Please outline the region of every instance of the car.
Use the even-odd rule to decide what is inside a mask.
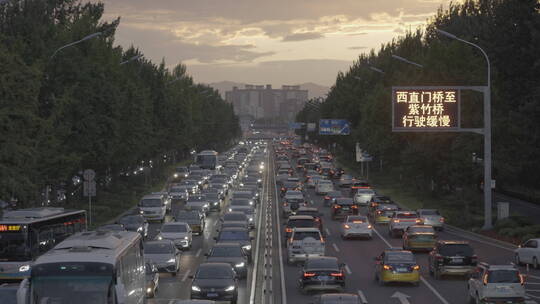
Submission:
[[[215,304],[216,302],[217,301],[209,300],[205,300],[191,299],[189,300],[171,300],[167,303],[170,304]]]
[[[525,303],[526,294],[524,286],[524,278],[519,271],[514,265],[492,265],[485,263],[479,263],[475,270],[471,275],[468,281],[468,295],[469,303]]]
[[[324,236],[323,217],[322,219],[323,214],[319,212],[318,208],[314,207],[301,206],[292,214],[295,215],[306,215],[311,216],[316,220],[314,221],[318,222],[319,228],[323,234]]]
[[[457,275],[466,276],[472,273],[476,267],[478,262],[477,256],[475,255],[474,250],[467,241],[444,241],[440,240],[436,244],[433,250],[429,254],[428,258],[429,272],[434,278],[438,280],[444,275]]]
[[[399,210],[398,206],[394,204],[379,204],[376,208],[372,215],[373,221],[376,224],[387,224],[389,223],[394,212]]]
[[[329,294],[324,294],[314,297],[314,303],[312,304],[362,304],[364,303],[361,298],[356,294],[340,293],[327,293]]]
[[[127,231],[140,232],[141,236],[146,237],[148,234],[148,223],[144,217],[145,216],[139,215],[125,215],[118,219],[117,222],[118,223],[123,225]]]
[[[166,200],[165,196],[160,194],[149,194],[151,195],[146,195],[139,201],[138,206],[140,212],[148,221],[153,220],[163,222],[165,218],[165,215],[167,211],[167,207]]]
[[[369,203],[374,195],[376,194],[374,190],[370,189],[358,189],[354,195],[354,202],[360,206],[368,206]]]
[[[350,187],[354,179],[353,176],[345,174],[343,174],[339,179],[337,182],[338,187]]]
[[[319,224],[315,219],[314,217],[307,215],[292,215],[287,218],[289,219],[284,223],[284,230],[285,244],[287,243],[286,242],[290,237],[294,228],[304,228],[309,227],[309,228],[313,227],[319,229],[320,231]]]
[[[231,196],[231,200],[240,199],[246,199],[250,201],[255,206],[258,200],[258,191],[255,189],[246,189],[242,188],[242,190],[235,190],[233,191]]]
[[[420,281],[420,267],[411,251],[404,250],[390,249],[382,252],[379,256],[374,259],[376,260],[375,267],[375,279],[381,286],[391,282],[406,282],[414,284],[413,285],[418,286]]]
[[[17,292],[19,288],[20,283],[2,283],[4,284],[0,284],[0,303],[5,304],[17,304]]]
[[[221,204],[222,200],[220,194],[217,191],[213,192],[203,192],[210,206],[210,211],[218,211],[218,213],[221,209]],[[205,191],[209,191],[211,189],[205,189]]]
[[[304,194],[300,191],[298,191],[288,190],[283,198],[284,200],[282,204],[282,215],[285,219],[286,218],[293,212],[297,210],[300,206],[307,206],[307,202],[305,201]]]
[[[207,215],[208,215],[210,208],[210,204],[206,196],[201,194],[202,195],[191,195],[186,202],[185,207],[184,205],[185,210],[191,211],[192,210],[196,210]]]
[[[159,272],[170,273],[175,277],[180,269],[180,257],[181,253],[175,245],[171,240],[157,240],[155,241],[149,241],[144,244],[144,257],[146,262],[151,261],[155,263],[157,267]]]
[[[370,189],[372,188],[370,184],[367,181],[363,180],[354,180],[351,185],[350,188],[350,192],[351,194],[355,194],[358,190],[359,189]]]
[[[179,167],[176,167],[173,174],[173,181],[176,180],[181,180],[188,177],[189,173],[189,169],[187,167],[183,166]]]
[[[119,224],[106,224],[108,225],[103,225],[96,228],[96,230],[101,231],[127,231],[124,226],[125,225]]]
[[[378,195],[373,195],[368,205],[368,214],[373,214],[379,204],[394,204],[394,203],[390,197],[386,196]]]
[[[444,226],[445,218],[435,209],[418,209],[417,212],[418,215],[424,225],[429,225],[438,230],[442,231]]]
[[[391,237],[401,236],[405,229],[410,226],[422,224],[422,222],[415,211],[394,211],[389,222],[388,228],[388,232]]]
[[[325,195],[329,192],[334,190],[334,189],[332,181],[326,180],[320,179],[322,180],[318,180],[315,187],[315,193],[318,195]]]
[[[193,190],[192,186],[186,185],[173,184],[169,189],[169,197],[170,195],[172,201],[185,201],[189,198],[189,194],[193,192]]]
[[[187,250],[191,249],[192,243],[192,231],[189,225],[185,222],[174,221],[176,222],[164,223],[158,233],[157,237],[158,241],[164,239],[173,241],[173,242],[178,249],[182,249]]]
[[[286,180],[284,181],[283,181],[280,189],[280,193],[282,197],[286,194],[287,191],[292,191],[290,190],[297,191],[302,191],[302,187],[301,183],[297,181],[292,181]]]
[[[294,228],[290,237],[287,243],[287,263],[291,264],[304,261],[310,257],[325,256],[325,242],[319,229],[315,228]]]
[[[193,234],[202,235],[205,227],[205,222],[204,217],[199,211],[193,210],[192,211],[180,210],[175,214],[174,219],[176,221],[183,222],[187,223],[190,227]]]
[[[235,270],[239,278],[247,278],[248,257],[241,244],[232,242],[220,242],[222,243],[217,243],[210,249],[209,253],[205,254],[207,262],[216,262],[229,263]]]
[[[311,175],[307,178],[306,179],[306,187],[309,189],[315,189],[316,185],[319,180],[326,180],[326,178],[320,175]]]
[[[242,226],[250,227],[250,223],[249,218],[243,211],[230,211],[226,213],[220,218],[222,225],[221,227],[224,227],[224,224],[229,223],[237,223],[242,224]]]
[[[228,212],[241,212],[245,214],[248,220],[248,226],[251,230],[255,228],[255,210],[253,207],[249,206],[248,207],[244,206],[230,206],[228,210],[230,211]]]
[[[338,191],[334,190],[336,191],[331,191],[327,193],[324,197],[323,205],[327,207],[331,206],[336,198],[343,197],[343,193],[340,191]]]
[[[307,293],[311,291],[339,292],[343,292],[345,287],[345,277],[344,264],[339,263],[336,257],[323,256],[319,257],[311,257],[306,260],[302,268],[298,282],[298,287],[302,293]]]
[[[222,228],[219,232],[217,237],[214,237],[214,240],[219,243],[220,242],[232,242],[239,243],[242,247],[246,254],[249,262],[251,263],[252,259],[252,241],[254,238],[249,235],[249,229],[232,227]]]
[[[373,228],[369,221],[367,217],[362,215],[348,215],[345,219],[341,226],[341,236],[343,239],[347,239],[351,238],[356,237],[372,238]]]
[[[336,220],[340,218],[344,218],[348,215],[358,215],[358,206],[354,204],[352,198],[342,197],[335,199],[331,207],[331,216],[333,220]]]
[[[530,239],[520,245],[514,252],[514,257],[515,263],[519,265],[526,264],[530,264],[535,269],[540,269],[540,238],[536,238],[534,239]]]
[[[188,276],[192,279],[191,288],[191,299],[209,299],[219,301],[230,301],[231,304],[236,304],[238,297],[238,282],[236,273],[229,263],[206,262],[199,265],[194,276]]]
[[[148,261],[145,263],[145,267],[146,289],[146,296],[147,298],[151,298],[155,297],[155,295],[158,289],[159,285],[159,274],[157,265],[154,262]]]
[[[432,226],[424,225],[414,225],[406,228],[404,232],[402,237],[403,243],[403,249],[407,250],[416,251],[424,250],[431,251],[434,247],[437,240],[437,234]]]

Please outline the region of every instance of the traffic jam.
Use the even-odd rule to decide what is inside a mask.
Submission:
[[[284,244],[281,251],[284,261],[284,284],[288,302],[297,303],[474,303],[537,303],[540,280],[537,263],[530,254],[527,261],[527,246],[536,248],[536,240],[531,240],[517,249],[508,248],[469,236],[463,236],[446,227],[444,217],[435,209],[409,210],[379,191],[367,181],[357,178],[338,164],[327,150],[308,144],[299,145],[290,140],[284,140],[274,145],[275,182],[280,196],[280,216],[284,225],[280,233]]]

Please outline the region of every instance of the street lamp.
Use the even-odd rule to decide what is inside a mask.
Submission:
[[[400,56],[396,55],[392,55],[392,58],[396,59],[403,62],[413,65],[420,68],[423,68],[423,65],[417,63],[409,60]]]
[[[484,126],[483,130],[484,140],[484,193],[484,224],[483,229],[487,230],[492,228],[492,197],[491,182],[492,175],[491,134],[491,79],[490,62],[487,54],[481,47],[474,43],[465,40],[445,31],[436,28],[435,31],[449,38],[459,41],[477,48],[483,55],[487,64],[487,85],[483,88],[484,92]]]
[[[63,49],[70,47],[91,39],[102,35],[104,33],[100,32],[97,32],[86,36],[79,40],[65,45],[61,47],[56,50],[55,51],[50,58],[51,59],[60,51]]]
[[[120,63],[120,65],[123,65],[130,62],[138,59],[144,56],[141,54],[138,55],[136,55]]]
[[[385,74],[386,73],[382,70],[373,66],[369,65],[368,67],[372,70],[381,74]]]

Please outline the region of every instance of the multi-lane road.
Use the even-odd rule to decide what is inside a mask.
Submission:
[[[377,224],[374,228],[374,237],[370,240],[343,240],[340,236],[340,222],[331,219],[328,207],[322,205],[322,196],[316,195],[312,189],[306,189],[306,196],[311,205],[318,208],[323,214],[326,237],[326,255],[337,257],[346,267],[346,292],[358,294],[364,303],[444,304],[467,303],[467,284],[465,278],[446,278],[438,281],[428,274],[427,265],[427,253],[415,253],[416,257],[421,269],[421,282],[419,286],[403,284],[378,285],[374,279],[374,258],[389,247],[401,247],[402,243],[401,239],[389,237],[385,226]],[[302,294],[298,289],[300,265],[287,265],[286,260],[286,251],[283,245],[282,226],[283,220],[280,216],[280,202],[275,181],[273,162],[273,151],[269,148],[268,163],[261,191],[262,200],[257,209],[257,228],[252,233],[255,238],[254,245],[254,262],[248,273],[248,277],[240,282],[239,303],[292,303],[296,304],[313,302],[313,295]],[[188,276],[193,275],[199,264],[205,261],[205,254],[212,247],[220,214],[212,212],[206,219],[206,226],[202,236],[194,236],[192,249],[183,253],[181,260],[181,270],[176,277],[161,273],[159,289],[154,299],[150,299],[148,303],[169,303],[178,299],[189,299],[191,287],[191,280]],[[439,234],[439,239],[456,240],[469,240],[480,260],[495,264],[507,264],[513,261],[513,247],[449,228]],[[521,271],[528,276],[526,284],[528,303],[540,302],[540,271],[522,267]],[[150,224],[149,240],[155,236],[161,224]],[[174,203],[173,212],[183,206],[179,203]],[[360,210],[365,214],[366,210]]]

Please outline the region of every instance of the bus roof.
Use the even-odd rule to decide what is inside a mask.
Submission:
[[[35,265],[39,264],[63,262],[96,262],[101,263],[116,264],[118,257],[134,243],[141,241],[141,236],[138,232],[120,231],[91,231],[74,234],[54,247],[54,248],[36,259]]]
[[[204,155],[202,154],[209,155],[216,155],[219,153],[213,150],[204,150],[196,154],[200,155]]]
[[[65,216],[70,215],[74,215],[86,212],[83,210],[67,210],[63,208],[42,207],[40,208],[31,208],[14,210],[5,212],[2,218],[0,218],[0,224],[8,223],[12,223],[29,224]]]

